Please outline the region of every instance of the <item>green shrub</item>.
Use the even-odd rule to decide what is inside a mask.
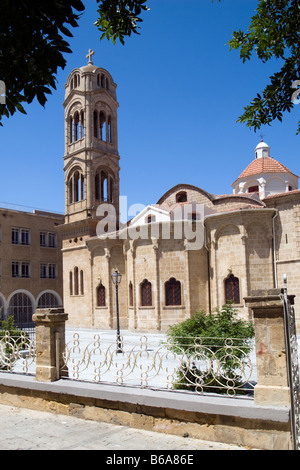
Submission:
[[[254,334],[254,327],[252,322],[246,321],[237,317],[237,312],[229,302],[214,313],[207,314],[203,311],[198,312],[190,318],[181,323],[171,326],[167,333],[172,351],[178,354],[184,354],[186,358],[177,373],[178,379],[175,384],[175,389],[202,390],[217,393],[226,393],[237,388],[242,388],[243,380],[238,372],[241,362],[251,351]],[[218,360],[221,365],[217,375],[211,369],[202,371],[196,367],[195,361],[204,355],[208,361]]]

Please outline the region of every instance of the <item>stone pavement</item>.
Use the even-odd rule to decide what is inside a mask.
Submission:
[[[0,404],[0,450],[103,450],[116,452],[126,450],[156,450],[188,451],[211,450],[247,450],[238,446],[202,441],[195,439],[135,429],[124,426],[120,426],[104,423],[84,420],[73,417],[14,407]]]

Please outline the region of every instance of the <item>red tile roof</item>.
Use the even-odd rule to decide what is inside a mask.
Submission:
[[[281,193],[273,194],[264,198],[264,200],[269,199],[285,196],[293,194],[298,194],[300,193],[300,189],[295,189],[297,190],[294,190],[286,192]]]
[[[252,161],[239,177],[238,179],[247,177],[252,176],[263,173],[288,173],[293,174],[288,168],[276,160],[270,157],[261,157],[263,158],[258,158]]]

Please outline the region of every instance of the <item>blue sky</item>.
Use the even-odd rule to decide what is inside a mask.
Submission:
[[[87,63],[86,55],[90,47],[96,52],[93,58],[95,64],[108,70],[117,84],[117,95],[120,106],[118,123],[121,178],[120,195],[128,197],[128,205],[156,203],[167,190],[179,183],[193,184],[215,194],[228,194],[232,192],[231,184],[254,158],[254,150],[263,132],[264,140],[271,146],[271,156],[284,164],[296,174],[300,174],[299,155],[299,142],[300,136],[296,136],[297,123],[300,118],[300,105],[284,117],[283,123],[274,123],[255,133],[236,121],[243,109],[266,85],[269,77],[279,65],[274,62],[263,64],[254,58],[245,64],[240,60],[238,51],[230,51],[227,44],[234,30],[246,29],[257,5],[257,0],[222,0],[221,2],[208,0],[148,0],[150,11],[145,14],[140,36],[134,35],[122,45],[100,40],[100,33],[93,24],[97,17],[97,5],[95,0],[84,0],[86,10],[70,42],[74,54],[66,54],[67,67],[57,75],[57,90],[50,96],[44,110],[37,101],[26,107],[28,116],[17,114],[4,122],[4,127],[0,129],[1,180],[0,193],[0,207],[5,201],[13,204],[60,212],[64,212],[64,179],[63,166],[64,144],[64,86],[70,71]]]

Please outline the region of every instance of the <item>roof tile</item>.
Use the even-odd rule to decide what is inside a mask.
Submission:
[[[252,176],[263,173],[289,173],[293,174],[288,168],[276,160],[271,157],[261,157],[263,158],[258,158],[252,161],[239,177],[238,179],[247,177]]]

